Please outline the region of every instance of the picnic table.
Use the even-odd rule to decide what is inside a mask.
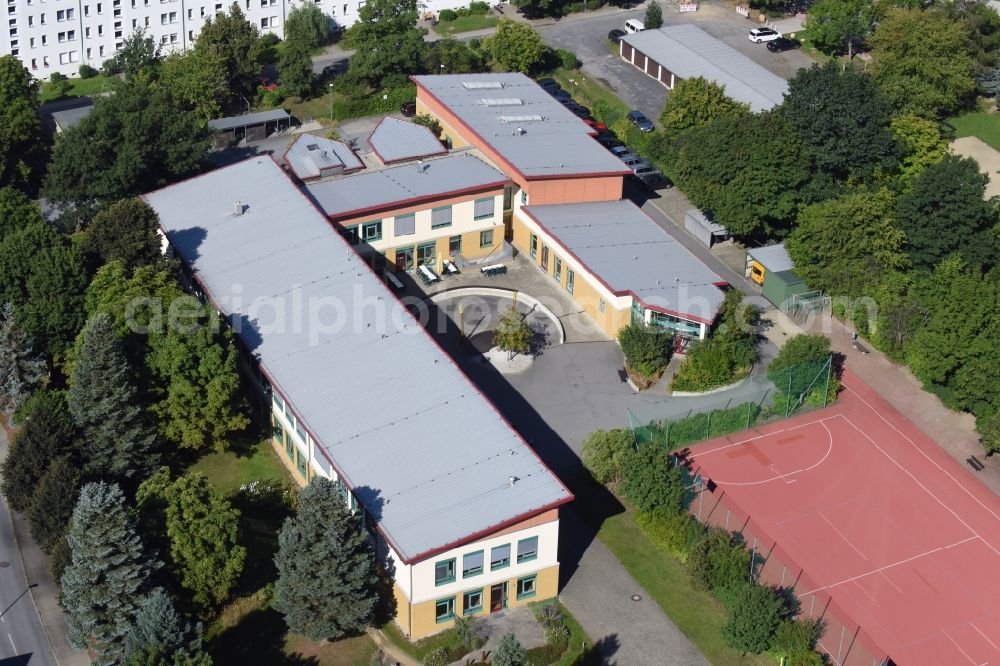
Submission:
[[[403,283],[395,276],[393,272],[385,268],[383,271],[384,276],[391,286],[398,290],[402,290],[404,287]]]
[[[430,285],[440,281],[440,277],[430,268],[426,264],[422,264],[417,268],[417,273],[425,285]]]
[[[460,272],[456,265],[450,260],[445,260],[443,263],[443,271],[442,271],[445,276],[450,275],[455,275]]]
[[[481,273],[487,277],[491,277],[506,274],[508,268],[503,264],[494,264],[482,267],[481,268]]]

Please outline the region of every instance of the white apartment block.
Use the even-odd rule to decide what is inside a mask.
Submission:
[[[99,69],[104,61],[114,56],[124,41],[136,28],[143,29],[160,45],[164,53],[184,50],[192,46],[207,18],[227,11],[233,0],[0,0],[6,7],[5,24],[0,33],[0,55],[10,54],[18,57],[37,79],[46,79],[54,72],[75,77],[82,63]],[[296,0],[236,0],[246,17],[263,32],[271,32],[283,38],[284,18],[296,4]],[[365,0],[297,0],[301,2],[314,2],[340,26],[347,27],[354,23]],[[426,14],[467,5],[469,0],[429,0],[417,4],[421,13]]]

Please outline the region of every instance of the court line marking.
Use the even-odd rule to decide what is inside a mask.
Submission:
[[[961,645],[950,636],[946,631],[942,629],[941,633],[953,643],[962,655],[966,657],[969,661],[971,663],[977,666],[982,666],[962,649]]]
[[[865,560],[867,561],[870,559],[848,539],[822,512],[822,510],[817,510],[816,514],[820,516],[841,538]]]
[[[888,459],[908,476],[926,493],[944,508],[970,532],[998,555],[1000,555],[1000,550],[999,550],[979,535],[977,531],[970,526],[949,506],[939,498],[928,488],[911,472],[890,455],[870,436],[849,419],[846,419],[856,431],[860,433]]]
[[[825,421],[840,417],[845,418],[843,415],[838,413],[812,421],[789,427],[779,429],[766,433],[747,438],[747,439],[721,446],[714,449],[699,452],[694,459],[730,448],[748,443],[760,439],[781,433],[788,432],[816,424],[821,424]]]
[[[796,597],[802,597],[845,584],[883,571],[944,550],[952,548],[973,540],[980,539],[979,535],[975,535],[946,546],[942,546],[878,568],[856,576],[798,594]]]
[[[903,590],[894,584],[888,576],[883,572],[878,573],[884,578],[887,583],[891,586],[900,594],[904,594]]]
[[[1000,648],[983,632],[976,625],[969,621],[969,625],[979,633],[984,639],[988,643],[997,651],[1000,652]]]
[[[823,649],[829,657],[835,666],[840,666],[840,662],[834,657],[832,652],[819,640],[817,640],[817,645]]]
[[[989,507],[984,504],[979,498],[969,492],[967,488],[946,470],[942,467],[925,452],[908,436],[878,412],[861,394],[849,387],[845,386],[844,388],[852,393],[876,415],[906,440],[914,448],[931,463],[947,476],[961,489],[983,508],[1000,521],[1000,516]]]
[[[755,481],[741,482],[732,482],[722,481],[712,478],[712,480],[716,485],[737,486],[746,486],[759,485],[780,479],[784,479],[789,476],[809,471],[821,465],[831,454],[833,447],[833,438],[832,433],[823,421],[824,419],[813,423],[819,423],[828,434],[828,447],[822,458],[810,466],[791,471],[784,474],[777,474],[769,478]],[[695,457],[696,463],[699,456],[705,454],[703,453]]]

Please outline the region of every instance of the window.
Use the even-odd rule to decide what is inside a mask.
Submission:
[[[276,442],[284,444],[285,433],[280,423],[275,420],[273,424],[273,437]]]
[[[307,477],[307,461],[306,456],[302,454],[301,450],[296,449],[296,466],[298,471],[303,477]]]
[[[359,237],[358,226],[352,226],[350,227],[346,227],[340,230],[341,235],[352,245],[356,245],[360,242]]]
[[[543,270],[547,272],[548,270],[549,248],[543,245],[542,248],[541,258],[540,265]]]
[[[66,19],[64,10],[58,10],[57,13],[57,21],[60,22],[65,21]]]
[[[492,196],[488,198],[476,199],[474,203],[474,219],[479,220],[492,217],[494,214],[495,200]]]
[[[432,242],[417,246],[417,265],[434,265],[436,262],[436,243]]]
[[[437,229],[452,226],[452,206],[448,206],[438,207],[432,209],[431,222],[431,229]]]
[[[504,545],[495,547],[491,549],[491,571],[503,568],[510,565],[510,544],[506,544]]]
[[[599,298],[598,308],[599,312],[603,313],[605,312],[606,304],[604,299],[603,298]]]
[[[483,549],[475,552],[463,555],[463,578],[471,577],[483,573],[484,553]]]
[[[525,539],[519,540],[517,550],[517,562],[520,563],[531,561],[537,559],[538,553],[538,537],[536,536]]]
[[[161,13],[161,24],[163,25],[167,24],[168,20],[168,15],[167,13],[163,13],[162,15]]]
[[[69,30],[71,31],[67,31],[67,41],[75,41],[75,30]]]
[[[457,235],[449,238],[449,254],[453,256],[461,252],[462,248],[462,235]]]
[[[536,575],[531,575],[517,580],[517,599],[519,600],[534,597],[536,593]]]
[[[295,422],[295,429],[298,436],[303,443],[307,443],[308,439],[301,422]]]
[[[90,12],[89,5],[84,5],[84,16],[90,17]]]
[[[96,5],[96,9],[98,14],[102,14],[103,12],[103,7],[102,3],[97,3]]]
[[[567,269],[567,273],[566,290],[573,295],[575,274],[572,269]]]
[[[284,433],[284,440],[286,453],[290,461],[294,461],[295,448],[291,437],[286,433]]]
[[[520,200],[522,205],[527,205],[528,199],[526,191],[522,190],[520,194]]]
[[[456,579],[456,561],[454,557],[450,559],[441,561],[435,564],[435,585],[438,586],[454,582]]]
[[[489,247],[493,245],[493,230],[488,230],[480,232],[480,247],[483,248]]]
[[[47,44],[47,35],[42,35],[41,42],[42,46],[48,45]]]
[[[555,255],[553,265],[553,277],[557,282],[561,282],[562,264],[561,259]]]
[[[537,257],[537,252],[538,242],[536,234],[531,234],[529,244],[530,255],[533,259]]]
[[[362,237],[365,242],[380,240],[382,237],[382,220],[366,223],[362,227]]]
[[[394,234],[397,236],[413,235],[415,232],[415,213],[409,213],[407,214],[394,216]]]
[[[438,600],[435,605],[435,617],[436,623],[443,623],[454,619],[455,615],[455,598],[452,597],[447,599]]]
[[[481,589],[464,593],[463,598],[463,615],[470,615],[482,611],[483,607],[483,590]]]

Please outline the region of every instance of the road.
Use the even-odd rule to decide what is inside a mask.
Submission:
[[[48,640],[42,628],[39,616],[29,591],[20,553],[15,539],[11,513],[4,499],[0,498],[0,566],[0,644],[0,666],[58,666],[50,649]],[[7,456],[7,436],[5,431],[0,427],[0,461]]]

